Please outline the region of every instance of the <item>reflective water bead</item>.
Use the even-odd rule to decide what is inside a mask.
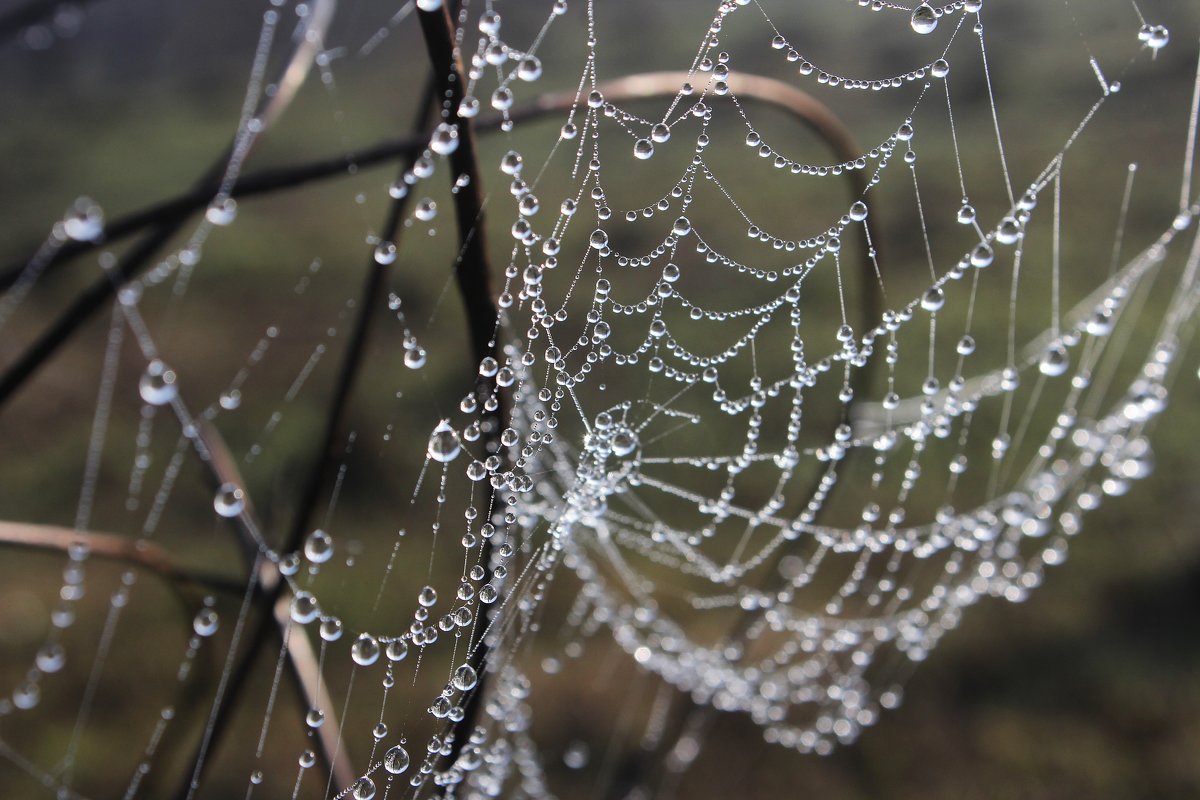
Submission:
[[[407,656],[409,648],[405,640],[396,638],[388,642],[385,648],[385,654],[388,660],[394,662],[398,662],[404,660]]]
[[[435,428],[429,439],[427,449],[428,456],[439,463],[448,463],[458,456],[461,450],[461,445],[456,431],[449,424],[448,420],[443,419]]]
[[[957,345],[957,352],[961,355],[969,355],[975,351],[976,345],[974,338],[971,335],[967,334],[962,336]]]
[[[376,794],[376,787],[373,781],[368,777],[365,776],[358,779],[353,785],[351,796],[356,800],[373,800]],[[440,4],[443,0],[436,0]],[[431,0],[425,0],[426,3]]]
[[[322,640],[329,642],[336,641],[342,636],[344,628],[343,624],[340,619],[333,617],[327,617],[321,620],[319,628],[319,634]]]
[[[217,514],[226,518],[233,518],[241,514],[245,507],[244,492],[242,488],[231,482],[221,484],[214,497],[213,506]]]
[[[688,235],[692,230],[690,221],[687,217],[681,216],[676,219],[671,230],[673,234],[680,237]]]
[[[306,750],[301,753],[298,762],[301,768],[306,769],[310,768],[316,764],[316,755],[314,751],[310,750]]]
[[[321,727],[325,721],[325,717],[324,712],[317,708],[311,708],[306,715],[305,721],[308,727],[314,729]]]
[[[465,95],[460,102],[457,113],[460,118],[469,119],[476,117],[479,113],[480,109],[480,103],[478,99],[472,95]]]
[[[211,636],[218,630],[219,624],[219,616],[215,609],[208,607],[204,607],[198,611],[193,620],[193,630],[198,636],[205,637]]]
[[[381,265],[388,265],[395,262],[398,252],[397,247],[392,241],[382,241],[376,247],[373,254],[374,260]]]
[[[463,664],[455,670],[451,681],[454,688],[460,691],[468,691],[475,687],[478,681],[475,669],[470,664]]]
[[[364,632],[356,640],[351,648],[351,656],[354,662],[361,666],[369,666],[378,660],[380,653],[380,647],[376,638]]]
[[[920,304],[923,309],[930,312],[935,312],[939,310],[944,306],[945,300],[944,292],[938,287],[933,287],[926,291],[921,299]]]
[[[437,213],[437,205],[435,201],[429,198],[425,198],[418,203],[415,209],[414,214],[418,220],[425,221],[430,221],[436,217]]]
[[[941,79],[947,77],[950,67],[948,61],[944,59],[940,58],[931,63],[930,70],[933,77]]]
[[[425,608],[429,608],[436,605],[438,597],[437,592],[432,586],[427,585],[420,590],[418,597],[418,601],[421,606]]]
[[[333,539],[328,533],[321,529],[314,529],[306,539],[304,547],[305,556],[310,562],[318,564],[328,561],[333,553]]]
[[[978,268],[985,268],[991,265],[994,257],[994,252],[989,244],[981,242],[973,250],[970,256],[970,264]]]
[[[395,745],[387,750],[384,756],[383,762],[384,768],[387,772],[393,775],[401,774],[409,768],[410,762],[410,757],[405,748],[400,745]]]
[[[235,199],[231,197],[227,197],[220,199],[215,199],[208,207],[205,213],[205,217],[207,221],[216,226],[226,226],[232,223],[236,217],[237,209],[237,203]]]
[[[850,207],[849,214],[850,219],[856,222],[863,222],[867,217],[869,212],[868,207],[863,201],[859,200],[854,202]]]
[[[63,232],[70,238],[77,241],[86,242],[94,241],[100,238],[103,232],[104,217],[100,206],[87,197],[79,197],[67,211],[63,221]]]
[[[542,74],[542,65],[539,59],[535,56],[527,55],[518,62],[517,77],[523,81],[530,82],[538,80]]]
[[[1001,221],[996,233],[996,240],[1000,243],[1006,245],[1011,245],[1016,243],[1020,237],[1021,231],[1020,225],[1014,217],[1010,216],[1005,216]]]
[[[1147,46],[1156,52],[1166,46],[1169,42],[1169,30],[1164,26],[1159,25],[1151,27],[1145,40]]]
[[[1046,351],[1039,362],[1039,371],[1046,376],[1053,377],[1059,376],[1066,372],[1070,363],[1069,355],[1065,347],[1060,344],[1055,344]]]
[[[61,644],[54,642],[47,644],[40,648],[35,658],[36,667],[47,674],[58,672],[64,666],[66,655],[65,650]],[[216,623],[214,619],[214,629]],[[194,629],[196,624],[194,620]],[[205,609],[211,611],[213,609]]]
[[[635,142],[634,149],[634,156],[642,161],[650,158],[654,155],[654,147],[652,142],[648,139],[639,139]]]
[[[448,155],[454,152],[459,144],[459,131],[457,125],[443,122],[437,125],[430,140],[430,148],[439,155]]]
[[[146,370],[139,380],[139,393],[143,401],[151,405],[164,405],[174,400],[178,393],[176,373],[160,359],[153,359],[148,365]]]
[[[302,590],[296,592],[291,602],[290,609],[291,618],[296,622],[303,625],[311,622],[319,616],[320,610],[316,599],[311,593]]]
[[[924,35],[931,33],[936,29],[938,22],[937,14],[931,6],[927,3],[922,3],[916,7],[912,14],[910,22],[912,28],[916,33]]]
[[[961,224],[968,225],[972,224],[976,218],[976,211],[972,205],[965,203],[959,209],[956,216],[957,221]]]

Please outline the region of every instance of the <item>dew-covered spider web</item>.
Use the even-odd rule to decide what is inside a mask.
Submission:
[[[775,746],[820,756],[854,742],[903,700],[905,681],[979,600],[1025,601],[1064,560],[1088,517],[1154,469],[1150,435],[1193,338],[1200,250],[1195,165],[1200,17],[1183,3],[962,1],[939,6],[865,0],[680,2],[421,0],[357,8],[330,0],[271,0],[237,12],[241,100],[221,119],[228,147],[200,183],[165,186],[183,199],[122,218],[100,185],[72,185],[80,197],[8,274],[0,304],[6,399],[25,379],[12,371],[57,314],[47,297],[76,269],[98,312],[64,358],[86,409],[72,430],[14,429],[5,461],[26,465],[69,447],[70,502],[4,500],[5,569],[39,575],[35,645],[4,648],[0,781],[59,797],[665,797],[700,757],[716,713],[742,714]],[[114,0],[25,23],[14,49],[52,55],[136,12]],[[33,376],[11,411],[36,420],[59,388]],[[539,725],[574,713],[612,730],[564,737]],[[374,130],[391,143],[410,126],[417,139],[372,148]]]

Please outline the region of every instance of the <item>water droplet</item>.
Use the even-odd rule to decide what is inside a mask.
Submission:
[[[400,745],[395,745],[386,751],[383,762],[385,770],[392,775],[397,775],[403,773],[409,768],[410,762],[410,758],[408,752]]]
[[[374,782],[368,777],[365,776],[358,779],[353,785],[351,794],[354,800],[373,800],[376,793],[376,788]],[[436,0],[439,4],[442,0]],[[432,0],[425,0],[426,3]]]
[[[675,236],[682,237],[688,235],[692,230],[690,221],[687,217],[681,216],[676,219],[673,225],[672,232]]]
[[[425,608],[430,608],[436,604],[438,598],[436,590],[431,586],[427,585],[421,589],[418,597],[418,601],[421,606]]]
[[[56,673],[65,665],[65,651],[62,645],[57,643],[48,643],[39,650],[36,656],[35,662],[38,668],[45,673]]]
[[[301,753],[298,762],[301,768],[306,769],[310,768],[316,764],[316,755],[314,751],[310,750],[306,750]]]
[[[992,264],[994,257],[993,249],[986,243],[981,242],[973,250],[970,256],[970,265],[980,268],[986,268]]]
[[[103,225],[104,219],[102,209],[88,197],[79,197],[68,210],[63,221],[63,230],[69,238],[77,241],[86,242],[94,241],[100,238],[103,232]]]
[[[938,287],[933,287],[925,292],[920,302],[922,309],[931,312],[935,312],[939,310],[944,306],[945,300],[944,292]]]
[[[425,198],[418,203],[415,209],[414,214],[417,219],[423,221],[430,221],[436,217],[437,213],[437,205],[435,201],[429,198]]]
[[[589,240],[590,246],[595,249],[604,249],[608,244],[609,238],[607,233],[601,229],[597,229],[592,232]]]
[[[517,76],[521,81],[532,82],[538,80],[542,74],[542,64],[536,56],[528,55],[520,60],[517,70]]]
[[[388,241],[382,241],[376,247],[373,254],[374,260],[381,265],[388,265],[394,263],[397,257],[398,249],[394,242]]]
[[[913,11],[910,23],[913,30],[919,34],[925,35],[933,32],[937,28],[938,20],[935,10],[927,3],[922,3]]]
[[[433,133],[430,142],[430,149],[440,155],[448,155],[454,152],[459,146],[459,131],[457,125],[443,122],[438,124]]]
[[[407,656],[409,648],[407,642],[402,639],[393,639],[387,643],[385,650],[385,655],[388,660],[394,662],[398,662],[404,660]]]
[[[427,453],[430,458],[441,463],[448,463],[458,456],[461,450],[461,446],[457,432],[450,426],[448,420],[442,420],[435,428],[428,442]]]
[[[1015,244],[1019,239],[1021,232],[1020,223],[1013,217],[1009,216],[1005,216],[1001,221],[996,233],[996,239],[1000,244],[1009,245]]]
[[[468,691],[475,687],[478,681],[476,672],[474,668],[468,664],[463,664],[456,669],[454,673],[451,681],[454,688],[460,691]]]
[[[332,557],[334,548],[332,537],[322,529],[314,529],[305,540],[304,550],[306,558],[311,562],[317,564],[324,563]]]
[[[1039,371],[1046,376],[1054,377],[1059,376],[1066,372],[1070,364],[1070,359],[1066,348],[1059,344],[1055,344],[1046,351],[1039,362]]]
[[[869,211],[867,205],[861,201],[855,201],[851,206],[849,210],[849,215],[850,219],[856,222],[862,222],[867,218]]]
[[[480,588],[479,595],[480,601],[485,604],[491,604],[497,601],[499,595],[497,590],[494,585],[489,583]]]
[[[344,630],[344,626],[340,619],[333,617],[325,617],[321,622],[319,629],[319,633],[322,640],[329,642],[335,641],[341,638]]]
[[[233,483],[224,483],[218,489],[214,497],[213,506],[217,514],[226,518],[233,518],[241,514],[245,507],[244,489]]]
[[[320,611],[316,598],[311,593],[302,590],[296,592],[291,602],[290,609],[291,619],[300,624],[307,624],[319,617]]]
[[[148,365],[146,370],[139,380],[139,394],[146,403],[157,406],[164,405],[175,399],[178,391],[176,384],[177,377],[175,372],[162,361],[154,358]]]
[[[354,662],[361,666],[369,666],[378,660],[380,653],[380,647],[376,638],[364,632],[356,640],[351,648],[351,655]]]
[[[654,147],[652,142],[648,139],[639,139],[635,142],[634,149],[634,156],[642,161],[650,158],[654,155]]]
[[[236,217],[237,211],[237,203],[235,199],[231,197],[224,197],[226,198],[214,200],[208,207],[205,214],[206,219],[212,224],[216,226],[226,226],[232,223]]]
[[[208,607],[204,607],[198,611],[193,620],[193,630],[198,636],[205,637],[211,636],[218,630],[219,624],[219,616],[215,609]]]
[[[307,712],[305,720],[308,727],[314,729],[321,727],[325,721],[325,715],[320,709],[312,708]]]

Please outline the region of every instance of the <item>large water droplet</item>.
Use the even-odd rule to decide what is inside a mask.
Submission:
[[[310,562],[318,564],[328,561],[333,553],[333,539],[328,533],[321,529],[315,529],[310,533],[305,542],[304,548],[305,556]]]
[[[217,630],[219,626],[219,616],[215,609],[208,607],[204,607],[198,611],[193,620],[193,629],[196,634],[202,637],[208,637],[213,635]]]
[[[441,463],[448,463],[458,456],[461,450],[461,446],[457,432],[450,426],[448,420],[442,420],[435,428],[428,442],[427,452],[430,458]]]
[[[408,753],[401,745],[395,745],[386,751],[383,762],[385,770],[389,773],[393,775],[401,774],[409,768],[410,762],[410,758]]]
[[[226,518],[233,518],[241,514],[245,507],[245,498],[243,489],[232,482],[222,484],[218,489],[214,497],[213,506],[217,514]]]
[[[380,647],[376,638],[366,633],[362,633],[356,640],[351,648],[351,656],[355,663],[361,666],[368,666],[374,663],[378,660],[380,653]]]
[[[652,142],[648,139],[639,139],[635,142],[634,149],[634,154],[636,158],[643,160],[651,158],[654,153],[654,147]]]
[[[478,680],[476,672],[474,668],[468,664],[463,664],[456,669],[454,673],[451,681],[454,688],[460,691],[468,691],[476,686]]]
[[[376,788],[374,782],[368,777],[363,776],[354,783],[351,794],[354,800],[373,800],[376,794]],[[442,1],[438,0],[439,4]]]
[[[442,155],[449,155],[457,149],[459,144],[459,131],[457,125],[441,122],[435,129],[430,141],[430,148],[436,153]]]
[[[164,405],[174,400],[178,392],[176,384],[177,377],[175,372],[160,359],[154,359],[148,365],[146,370],[139,380],[139,394],[145,402],[154,405]]]
[[[90,242],[99,239],[103,232],[103,224],[104,220],[102,208],[87,197],[79,197],[68,210],[63,221],[63,230],[68,237],[77,241]]]
[[[1048,349],[1042,357],[1039,363],[1039,371],[1046,376],[1054,377],[1062,375],[1068,369],[1070,362],[1069,355],[1065,347],[1060,344],[1055,344]]]
[[[922,3],[913,11],[910,23],[913,30],[919,34],[928,34],[932,32],[937,28],[938,20],[935,10],[927,3]]]

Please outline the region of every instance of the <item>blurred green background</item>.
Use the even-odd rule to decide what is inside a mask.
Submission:
[[[1023,604],[984,600],[907,681],[904,705],[831,757],[803,756],[764,744],[757,728],[738,714],[717,717],[696,764],[673,790],[673,797],[987,798],[1200,797],[1200,570],[1196,358],[1188,352],[1166,415],[1154,434],[1157,472],[1089,517],[1066,562]],[[91,196],[111,218],[188,187],[226,147],[236,125],[265,3],[102,0],[60,19],[44,50],[34,32],[0,45],[2,263],[25,260],[78,195]],[[320,422],[396,167],[386,165],[241,203],[236,224],[213,232],[183,301],[162,286],[141,308],[193,411],[214,403],[270,326],[279,331],[242,388],[242,405],[216,421],[237,456],[263,449],[242,468],[273,542],[288,522]],[[1145,247],[1174,217],[1199,32],[1200,8],[1189,2],[1143,3],[1142,13],[1171,27],[1172,43],[1153,59],[1138,52],[1136,15],[1127,3],[988,0],[986,42],[1007,157],[1019,190],[1036,176],[1099,96],[1089,57],[1122,86],[1069,154],[1064,181],[1064,306],[1083,297],[1105,275],[1129,160],[1139,161],[1124,253]],[[409,504],[427,434],[472,384],[449,266],[457,245],[444,181],[434,181],[443,211],[433,226],[408,230],[388,287],[403,299],[404,322],[381,307],[349,418],[352,430],[337,507],[317,511],[358,565],[334,564],[318,581],[349,627],[364,627],[394,535],[427,536],[432,503]],[[427,71],[415,21],[404,21],[366,55],[361,49],[398,9],[396,3],[343,3],[330,33],[328,70],[316,70],[285,117],[252,154],[247,172],[350,151],[409,131]],[[0,413],[0,519],[70,526],[74,519],[109,317],[102,311]],[[599,639],[538,694],[537,730],[553,789],[562,797],[600,797],[639,780],[637,746],[657,683]],[[191,617],[154,578],[144,576],[125,611],[80,743],[75,788],[89,797],[123,792],[163,706],[170,698]],[[931,60],[934,46],[911,35],[903,14],[876,13],[836,0],[762,4],[806,57],[852,75],[892,74]],[[715,3],[598,2],[601,78],[687,65]],[[151,466],[136,511],[126,505],[139,419],[135,388],[142,364],[127,336],[92,527],[135,536],[179,433],[162,411],[152,426]],[[0,687],[18,683],[47,632],[63,556],[3,546],[0,550]],[[983,220],[1006,209],[975,35],[964,29],[952,52],[951,92],[968,188]],[[156,539],[182,563],[240,578],[236,546],[212,509],[202,472],[189,458]],[[40,707],[0,717],[0,738],[45,770],[59,762],[89,676],[85,655],[45,681]],[[941,263],[967,240],[953,221],[959,192],[952,148],[934,96],[917,117],[923,200]],[[892,173],[875,208],[890,300],[913,297],[928,280],[909,184]],[[811,230],[821,224],[825,181],[807,197],[731,147],[708,158],[739,176],[741,188],[768,229]],[[92,255],[43,277],[0,334],[0,364],[7,366],[100,270]],[[244,791],[273,667],[269,654],[199,796],[218,797]],[[174,723],[144,787],[147,796],[168,796],[200,728],[230,624],[200,657],[192,714]],[[496,160],[515,145],[536,165],[556,139],[559,118],[480,138],[485,181],[493,196],[490,234],[501,265],[510,213]],[[844,119],[864,147],[887,138],[914,100],[913,91],[850,93],[802,82]],[[540,49],[546,76],[517,97],[575,88],[581,63],[583,2],[577,2]],[[760,18],[739,14],[722,35],[736,71],[794,76]],[[279,777],[262,796],[287,796],[304,735],[301,709],[283,692],[262,766]],[[69,654],[93,653],[120,568],[93,559],[77,624],[65,633]],[[1047,282],[1034,277],[1022,294],[1022,339],[1048,325]],[[759,111],[762,127],[822,162],[821,144],[775,112]],[[13,760],[2,758],[0,792],[6,798],[50,795]],[[549,3],[504,6],[505,27],[532,37]],[[661,192],[675,164],[658,157],[624,189]],[[986,294],[977,313],[978,331],[1007,326],[1006,298]],[[423,582],[427,546],[404,556],[394,581],[409,590]],[[417,372],[402,366],[405,328],[439,357]],[[359,689],[347,725],[365,735],[379,691]],[[1168,296],[1152,294],[1135,342],[1151,336]],[[293,380],[321,343],[328,349],[293,400],[284,399]],[[419,709],[437,687],[430,676],[395,705]],[[699,203],[692,222],[720,231],[724,210]],[[568,769],[562,754],[584,744],[592,755],[585,770]],[[349,663],[330,659],[330,684],[344,688]],[[218,607],[231,623],[238,597],[221,595]],[[981,350],[998,356],[1004,343],[981,335]],[[320,796],[323,787],[309,777],[301,796]],[[727,141],[745,135],[725,113]],[[296,18],[288,4],[280,31],[289,34]],[[614,713],[613,694],[628,699],[629,713]],[[455,555],[436,564],[449,576]],[[420,724],[408,736],[421,748]]]

